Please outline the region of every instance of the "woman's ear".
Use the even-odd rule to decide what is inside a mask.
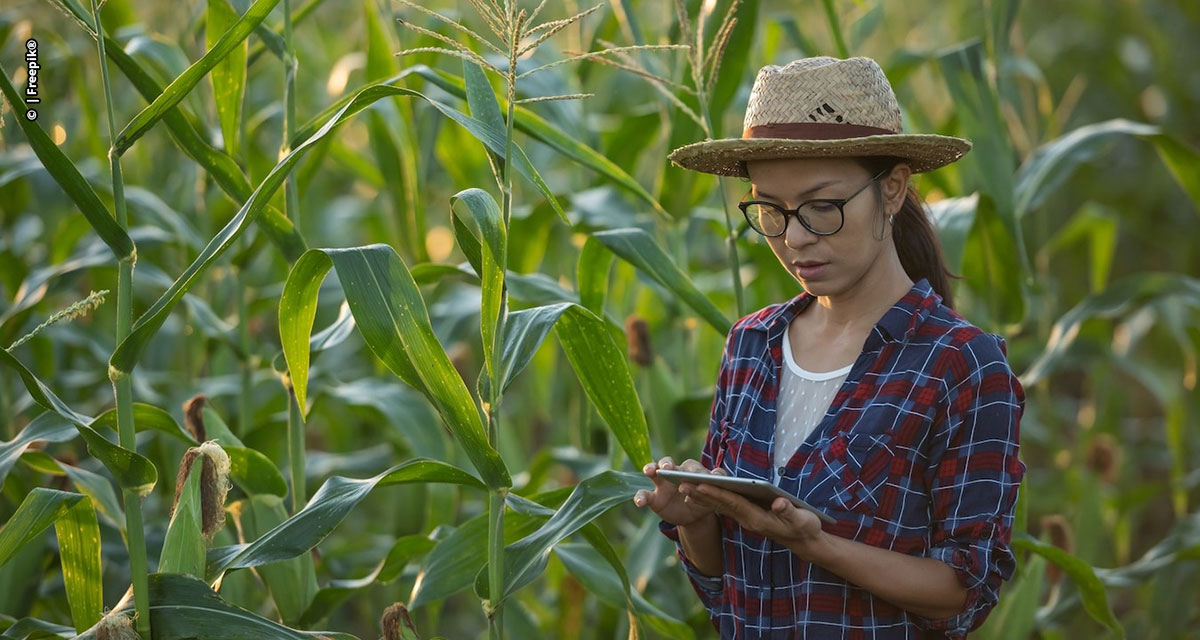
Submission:
[[[889,216],[899,212],[906,196],[911,172],[911,168],[907,162],[901,162],[896,165],[889,174],[884,177],[881,182],[885,211]]]

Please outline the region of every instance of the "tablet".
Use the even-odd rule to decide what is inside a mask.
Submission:
[[[676,484],[684,481],[698,483],[708,483],[737,493],[768,510],[776,497],[784,497],[800,508],[813,512],[823,521],[830,524],[835,524],[836,520],[805,502],[770,483],[762,480],[705,473],[690,472],[672,469],[658,469],[655,473]]]

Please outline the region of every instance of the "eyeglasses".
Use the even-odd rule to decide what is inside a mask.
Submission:
[[[806,229],[817,235],[831,235],[837,233],[844,224],[844,205],[889,171],[885,169],[875,176],[853,194],[843,199],[816,199],[807,201],[793,209],[786,209],[774,203],[765,201],[743,201],[738,204],[752,229],[762,235],[769,237],[778,237],[785,233],[790,216],[795,216]]]

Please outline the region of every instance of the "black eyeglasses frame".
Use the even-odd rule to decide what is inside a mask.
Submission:
[[[844,205],[890,171],[890,168],[882,170],[854,193],[844,199],[831,199],[825,198],[809,200],[792,209],[786,209],[774,202],[755,200],[738,202],[738,206],[746,219],[750,229],[765,237],[779,237],[785,235],[791,217],[795,217],[810,232],[816,235],[827,236],[835,234],[843,228],[845,220]],[[836,230],[829,232],[821,232],[814,230],[808,222],[798,212],[807,205],[818,202],[831,204],[838,208],[840,216],[840,221]],[[780,233],[772,235],[760,231],[750,218],[747,208],[754,204],[770,206],[781,213],[784,217],[785,222]]]

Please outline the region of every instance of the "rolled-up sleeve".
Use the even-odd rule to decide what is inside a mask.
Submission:
[[[710,412],[708,432],[701,452],[700,463],[708,469],[713,469],[717,461],[720,432],[726,411],[726,398],[732,374],[730,367],[732,361],[731,350],[733,343],[733,336],[737,330],[736,324],[727,337],[717,376],[714,397]],[[660,519],[659,528],[664,535],[675,543],[677,556],[687,576],[711,619],[715,619],[726,604],[723,587],[723,576],[709,576],[701,572],[685,554],[679,538],[678,526]],[[719,521],[723,517],[718,514]]]
[[[1017,561],[1010,547],[1018,491],[1026,469],[1019,457],[1019,422],[1024,410],[1025,392],[1006,360],[1006,342],[998,334],[984,333],[971,339],[952,357],[947,370],[948,386],[939,416],[934,422],[929,468],[925,475],[930,491],[932,519],[929,555],[950,565],[967,591],[966,607],[956,615],[940,619],[915,618],[926,628],[940,630],[950,639],[964,639],[967,633],[981,626],[998,601],[1001,584],[1012,577]]]

